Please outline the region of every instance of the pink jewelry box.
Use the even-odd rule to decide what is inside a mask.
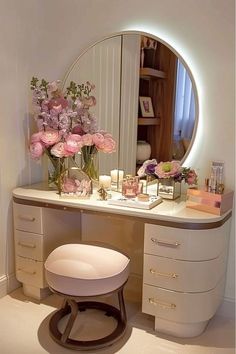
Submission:
[[[187,191],[186,207],[218,215],[221,215],[232,209],[233,203],[233,199],[234,191],[226,191],[222,194],[211,193],[206,191],[203,189],[193,189],[189,188]]]

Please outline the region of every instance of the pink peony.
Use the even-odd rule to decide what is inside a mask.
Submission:
[[[67,157],[73,155],[66,150],[63,142],[60,142],[56,144],[51,148],[51,153],[52,155],[60,158],[65,157]]]
[[[60,141],[61,137],[61,135],[59,131],[51,129],[42,132],[41,140],[46,146],[50,146],[55,144],[56,143]]]
[[[103,135],[104,137],[105,138],[112,138],[112,134],[106,132],[105,131]]]
[[[31,156],[32,159],[36,159],[36,160],[40,158],[43,155],[44,151],[44,147],[40,141],[35,142],[31,143],[29,148]]]
[[[169,162],[160,162],[155,168],[155,173],[158,177],[159,178],[167,178],[176,176],[179,172],[180,174],[180,165],[179,161],[173,161]]]
[[[102,148],[104,141],[104,137],[103,135],[99,133],[96,133],[92,135],[93,141],[93,142],[96,146],[97,147],[102,149]]]
[[[83,144],[82,145],[82,141],[81,136],[80,136],[76,134],[70,134],[67,138],[64,145],[65,150],[69,152],[74,154],[79,152]]]
[[[105,138],[103,143],[102,152],[106,153],[110,153],[115,152],[116,143],[115,142],[111,137],[107,137],[109,138]]]
[[[94,144],[93,139],[93,135],[92,135],[88,133],[88,134],[83,135],[82,138],[82,142],[84,146],[92,146]]]
[[[41,138],[43,133],[41,130],[40,132],[32,134],[30,141],[32,143],[40,142],[41,140]]]

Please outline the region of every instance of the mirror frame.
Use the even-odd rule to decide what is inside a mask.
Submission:
[[[177,57],[185,67],[187,70],[192,83],[195,101],[195,120],[194,127],[191,140],[184,157],[179,161],[182,166],[189,154],[192,148],[196,138],[196,134],[199,122],[199,98],[198,94],[197,87],[194,77],[190,68],[184,58],[180,55],[178,51],[163,39],[151,33],[146,32],[142,31],[132,30],[127,31],[122,31],[111,34],[106,36],[99,40],[98,40],[90,45],[84,50],[82,52],[72,64],[67,71],[62,81],[62,88],[65,89],[65,83],[71,71],[75,66],[83,55],[89,50],[97,44],[102,42],[110,38],[122,35],[128,34],[132,34],[143,35],[154,39],[160,42],[171,50]]]

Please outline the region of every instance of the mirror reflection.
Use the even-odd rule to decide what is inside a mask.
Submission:
[[[116,152],[108,156],[99,156],[99,168],[100,174],[110,174],[111,169],[118,168],[124,170],[126,174],[134,174],[145,159],[154,158],[158,161],[183,160],[190,150],[196,128],[197,119],[196,114],[196,94],[190,73],[179,57],[169,48],[155,38],[143,34],[126,33],[110,37],[92,46],[77,59],[67,74],[64,81],[64,87],[68,87],[71,81],[81,83],[89,81],[95,85],[95,96],[98,104],[93,108],[100,128],[110,132],[118,144]]]

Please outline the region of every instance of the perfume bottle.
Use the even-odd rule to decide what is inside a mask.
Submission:
[[[142,189],[142,185],[143,184],[139,183],[139,178],[137,177],[132,177],[131,175],[127,175],[122,184],[122,195],[126,197],[127,198],[134,198],[139,194],[141,193]]]

